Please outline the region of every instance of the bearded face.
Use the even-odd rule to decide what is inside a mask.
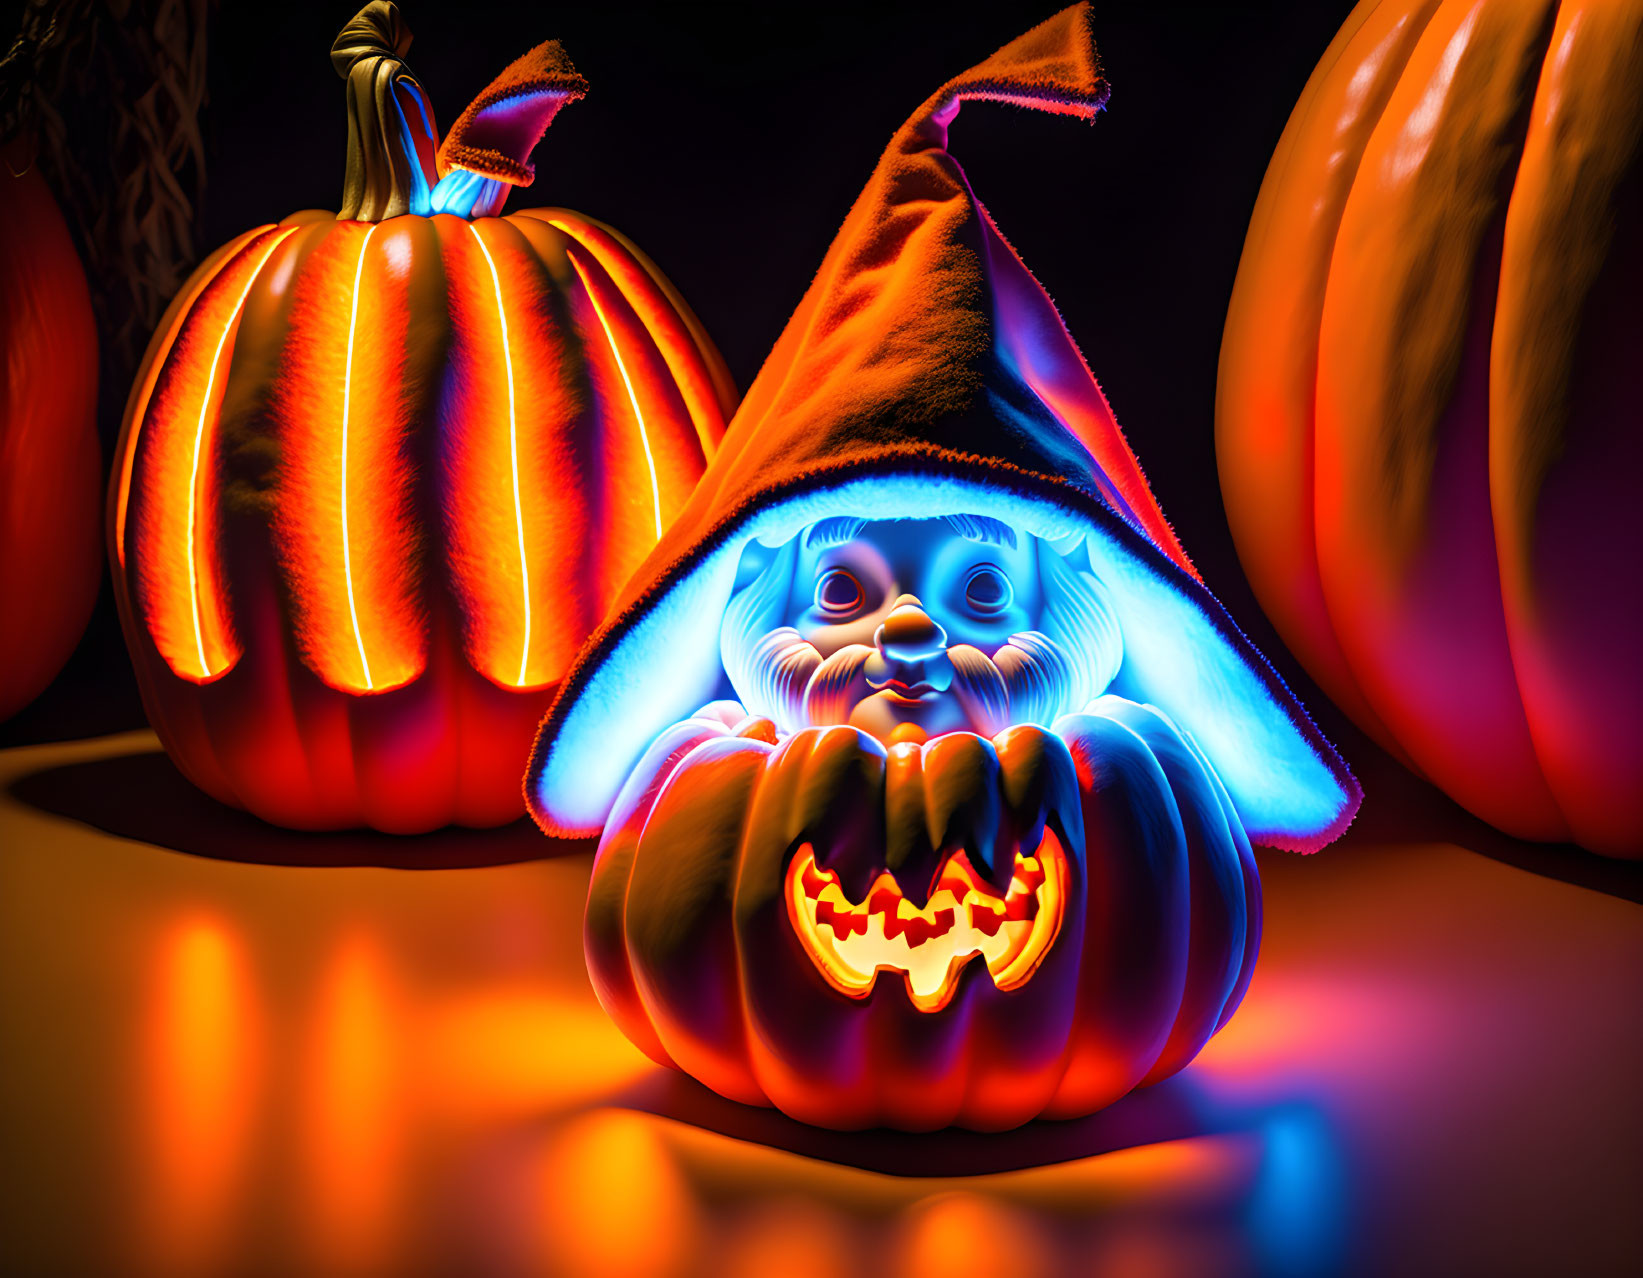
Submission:
[[[1107,689],[1122,659],[1122,638],[1104,589],[1085,564],[1078,567],[1083,545],[1055,546],[986,518],[959,516],[935,519],[821,521],[778,548],[751,547],[724,623],[720,646],[726,672],[748,712],[769,717],[788,733],[809,726],[851,724],[889,745],[964,730],[990,737],[1013,723],[1049,724],[1062,714],[1077,711]]]

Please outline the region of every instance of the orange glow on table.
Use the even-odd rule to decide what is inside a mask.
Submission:
[[[700,1209],[690,1186],[648,1117],[610,1110],[576,1117],[552,1139],[544,1155],[539,1189],[540,1257],[547,1271],[577,1278],[654,1278],[687,1272],[701,1232]]]
[[[403,1164],[401,1117],[406,1107],[403,1043],[409,1031],[387,961],[374,937],[360,932],[340,939],[324,964],[315,993],[306,1062],[296,1081],[301,1099],[304,1181],[310,1192],[304,1217],[315,1253],[326,1272],[361,1273],[377,1271],[395,1235]]]
[[[507,1121],[575,1110],[655,1072],[655,1065],[623,1036],[590,998],[549,995],[531,985],[474,994],[427,1011],[425,1021],[427,1102],[431,1110],[460,1123]]]
[[[1043,1229],[1026,1210],[974,1192],[961,1191],[927,1197],[905,1211],[898,1222],[892,1252],[894,1269],[910,1278],[985,1278],[1006,1273],[1018,1278],[1040,1278],[1053,1272]]]
[[[261,1050],[258,1002],[242,948],[221,920],[193,917],[171,925],[157,942],[148,1015],[146,1068],[139,1107],[147,1130],[140,1157],[150,1239],[160,1269],[177,1274],[209,1273],[221,1266],[232,1243],[233,1220],[250,1171],[249,1145],[257,1113]]]
[[[642,1058],[601,1013],[584,976],[580,927],[589,856],[485,865],[486,850],[511,850],[507,831],[397,840],[266,833],[251,845],[235,836],[246,816],[194,828],[191,846],[223,856],[330,849],[334,860],[458,846],[474,869],[244,864],[154,846],[150,812],[182,801],[150,778],[125,808],[86,799],[119,788],[119,768],[157,749],[151,735],[0,751],[0,1023],[5,1039],[6,1261],[15,1272],[126,1275],[302,1274],[306,1277],[592,1274],[900,1278],[978,1272],[1209,1276],[1409,1272],[1435,1256],[1449,1273],[1567,1273],[1569,1256],[1621,1273],[1643,1244],[1634,1198],[1642,1179],[1643,911],[1628,901],[1520,871],[1452,844],[1379,842],[1354,834],[1323,856],[1260,855],[1268,909],[1265,948],[1244,1008],[1184,1074],[1079,1123],[1040,1123],[1003,1136],[824,1133],[722,1100]]]

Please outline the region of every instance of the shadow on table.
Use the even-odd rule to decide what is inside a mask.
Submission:
[[[1539,843],[1518,839],[1500,832],[1465,810],[1432,785],[1403,768],[1395,759],[1364,739],[1364,747],[1354,753],[1353,766],[1365,791],[1365,803],[1345,839],[1349,842],[1406,844],[1438,841],[1452,843],[1518,869],[1643,904],[1643,862],[1628,862],[1598,855],[1571,843]]]
[[[772,1109],[751,1107],[725,1099],[687,1076],[668,1071],[650,1075],[611,1103],[676,1121],[733,1139],[844,1166],[901,1177],[962,1177],[1000,1173],[1081,1159],[1120,1150],[1199,1136],[1250,1131],[1250,1115],[1235,1115],[1206,1104],[1189,1079],[1180,1076],[1132,1093],[1105,1110],[1078,1120],[1037,1121],[1005,1133],[979,1133],[953,1129],[917,1134],[880,1129],[847,1133],[811,1127]]]
[[[76,821],[110,834],[201,857],[252,864],[311,867],[379,867],[409,869],[469,868],[502,865],[592,850],[596,841],[548,839],[526,818],[490,831],[453,827],[416,836],[396,836],[375,831],[299,832],[282,829],[210,798],[183,777],[162,750],[145,750],[50,768],[18,778],[9,787],[14,798],[38,810]]]

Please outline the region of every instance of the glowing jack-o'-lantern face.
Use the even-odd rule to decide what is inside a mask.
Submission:
[[[927,903],[921,907],[910,902],[893,876],[882,872],[860,904],[848,900],[836,871],[819,869],[811,845],[800,846],[785,876],[789,919],[808,957],[834,988],[856,999],[871,994],[880,971],[902,973],[910,1001],[921,1012],[939,1012],[950,1002],[966,962],[981,959],[998,990],[1016,990],[1032,976],[1061,930],[1068,873],[1064,850],[1053,832],[1047,831],[1035,855],[1015,854],[1011,881],[1002,895],[976,873],[962,849],[944,860]]]
[[[887,746],[855,726],[811,727],[783,737],[767,718],[738,721],[726,702],[662,733],[630,778],[605,829],[590,888],[584,939],[590,974],[601,1001],[634,1043],[733,1099],[774,1105],[803,1120],[832,1127],[1008,1128],[1034,1117],[1084,1114],[1182,1067],[1237,1006],[1252,967],[1259,934],[1259,885],[1246,836],[1212,771],[1161,714],[1108,696],[1049,730],[1024,724],[987,738],[963,730]]]

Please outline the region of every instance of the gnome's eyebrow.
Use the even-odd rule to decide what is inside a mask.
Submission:
[[[985,516],[965,514],[952,514],[944,517],[954,534],[968,541],[986,545],[999,545],[1014,549],[1017,545],[1017,534],[1013,528],[999,520]],[[807,549],[823,549],[853,541],[867,524],[868,520],[849,516],[835,516],[818,521],[804,532],[804,544]]]
[[[846,543],[855,539],[867,523],[866,519],[847,516],[825,518],[810,526],[805,533],[804,544],[806,548],[821,549]]]
[[[953,514],[945,517],[955,534],[967,540],[983,544],[1000,545],[1013,549],[1017,546],[1016,530],[999,520],[985,516],[962,514]]]

